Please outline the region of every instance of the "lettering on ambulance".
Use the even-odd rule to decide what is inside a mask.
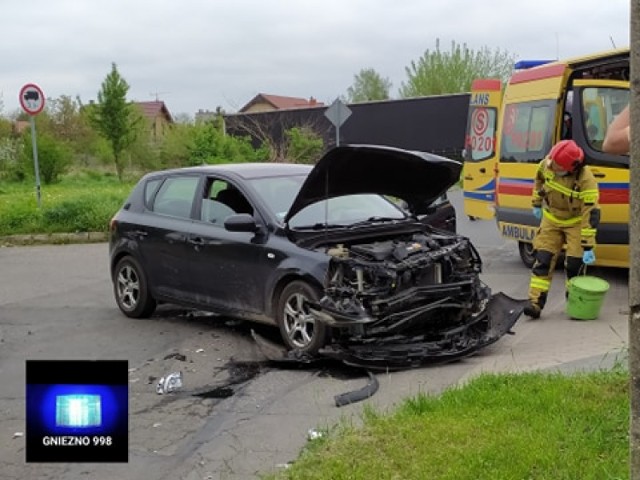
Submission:
[[[485,106],[489,104],[489,94],[487,93],[474,93],[471,98],[470,101],[470,105],[473,106]]]
[[[520,226],[511,224],[503,224],[502,229],[502,235],[506,237],[512,238],[516,240],[528,241],[529,242],[533,241],[535,234],[535,229]]]

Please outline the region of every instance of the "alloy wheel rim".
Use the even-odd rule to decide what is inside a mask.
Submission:
[[[117,277],[117,291],[120,304],[128,311],[135,309],[138,303],[140,295],[140,285],[139,278],[135,269],[128,265],[125,265],[120,271]]]
[[[285,304],[284,313],[284,325],[287,336],[291,344],[298,348],[305,348],[312,342],[314,333],[315,322],[313,317],[304,304],[307,299],[302,293],[295,293],[288,298]]]

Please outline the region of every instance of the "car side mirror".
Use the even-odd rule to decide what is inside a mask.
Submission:
[[[226,230],[233,232],[257,232],[259,228],[254,218],[248,214],[244,213],[242,214],[238,214],[232,215],[226,218],[224,222],[224,226]]]

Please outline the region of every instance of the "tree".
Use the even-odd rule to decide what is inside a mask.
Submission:
[[[381,100],[385,100],[389,99],[389,94],[392,84],[388,78],[384,78],[372,68],[361,69],[358,74],[354,76],[354,83],[347,89],[347,100],[352,103],[361,102]]]
[[[493,51],[486,47],[476,50],[470,48],[465,44],[461,45],[452,40],[450,51],[444,51],[440,49],[440,42],[436,39],[436,48],[432,51],[427,49],[423,56],[406,67],[407,81],[403,82],[399,92],[400,96],[404,98],[420,96],[468,92],[474,79],[481,78],[499,78],[505,81],[511,75],[515,57],[507,52],[497,49]]]
[[[324,116],[320,118],[308,113],[297,114],[301,112],[273,111],[231,116],[226,119],[226,131],[231,136],[248,136],[254,146],[260,146],[259,151],[267,152],[266,160],[272,162],[302,161],[306,163],[313,161],[307,154],[315,150],[316,139],[320,139],[324,146],[324,135],[327,131],[328,120]],[[312,149],[307,149],[310,145]]]
[[[98,102],[90,107],[90,119],[92,124],[101,136],[109,142],[112,152],[118,178],[122,180],[124,165],[121,154],[124,150],[135,141],[139,133],[139,126],[142,120],[134,105],[126,100],[129,87],[128,83],[120,76],[115,63],[112,63],[112,69],[103,82],[98,93]]]

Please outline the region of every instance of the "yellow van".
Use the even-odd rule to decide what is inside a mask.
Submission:
[[[601,220],[597,235],[596,264],[602,266],[629,267],[629,157],[602,152],[602,143],[609,123],[629,103],[629,49],[618,49],[562,61],[538,62],[535,66],[520,61],[502,93],[498,80],[474,82],[468,119],[463,176],[465,214],[472,218],[489,219],[495,217],[499,230],[503,237],[517,241],[522,260],[528,267],[533,264],[532,243],[538,223],[530,210],[535,169],[556,141],[572,138],[584,149],[585,159],[599,183]]]

